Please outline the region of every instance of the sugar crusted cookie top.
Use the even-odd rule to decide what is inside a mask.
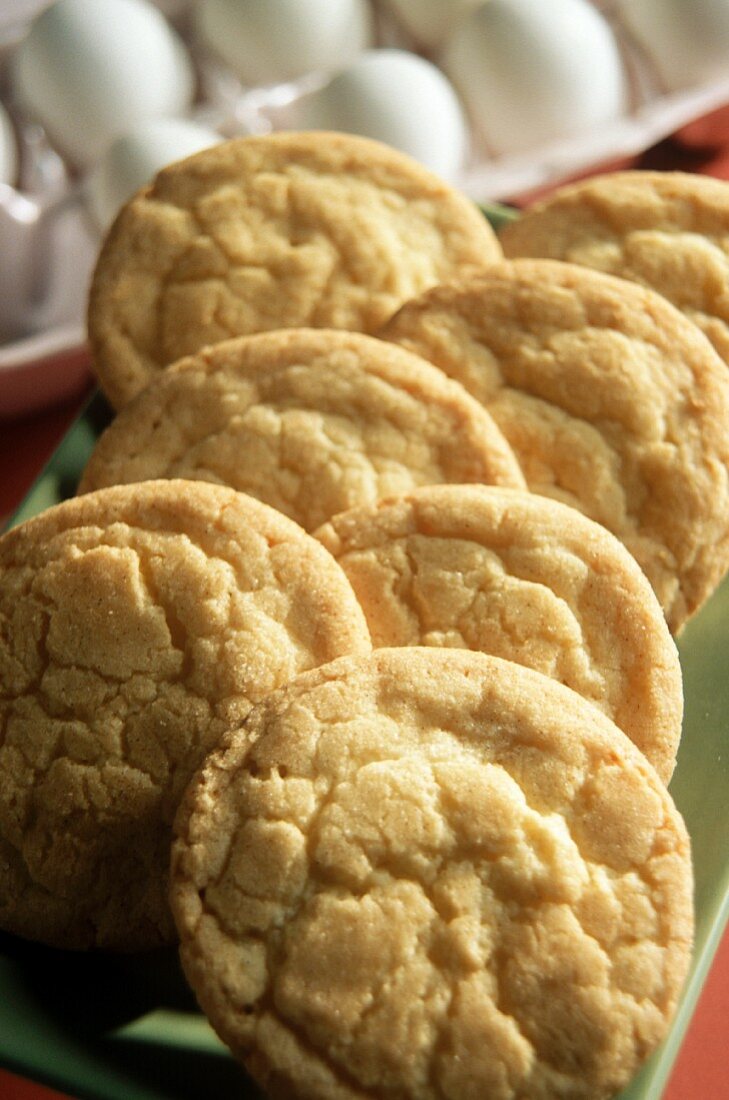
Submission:
[[[638,752],[605,717],[566,688],[511,663],[460,650],[378,650],[368,660],[342,660],[303,677],[262,704],[208,761],[191,786],[177,820],[171,892],[186,972],[215,1027],[261,1083],[278,1094],[335,1100],[391,1095],[422,1098],[606,1097],[622,1086],[664,1034],[686,971],[692,934],[690,861],[685,830],[662,784]]]
[[[106,490],[59,505],[3,536],[0,548],[0,926],[65,947],[145,948],[170,939],[173,933],[166,898],[171,820],[184,787],[203,754],[267,692],[303,670],[345,653],[369,650],[367,628],[344,575],[326,552],[295,525],[265,506],[222,487],[174,481]]]
[[[329,330],[289,330],[225,341],[169,368],[119,414],[96,446],[79,486],[82,492],[108,485],[161,477],[199,478],[223,483],[262,499],[310,530],[338,512],[428,483],[480,481],[518,487],[525,484],[513,453],[487,411],[458,385],[419,357],[368,336]]]
[[[631,171],[600,176],[563,187],[504,229],[500,238],[507,257],[537,256],[574,262],[637,282],[658,291],[701,327],[724,360],[729,363],[729,185],[723,181],[686,173]]]
[[[237,335],[302,326],[374,331],[407,299],[455,274],[463,265],[482,265],[503,255],[492,230],[475,206],[410,158],[376,142],[350,135],[322,133],[280,133],[225,142],[166,168],[121,211],[104,244],[93,277],[89,306],[89,334],[100,383],[115,407],[124,404],[162,368],[204,346]]]
[[[602,709],[646,755],[665,783],[671,778],[681,731],[682,685],[678,655],[654,593],[637,564],[617,539],[575,510],[534,494],[477,486],[431,486],[372,508],[355,509],[338,516],[314,533],[343,567],[364,611],[375,646],[429,645],[468,648],[519,662],[565,684]]]
[[[651,581],[674,633],[711,593],[729,564],[729,376],[723,363],[697,328],[660,296],[635,284],[570,264],[546,260],[519,260],[494,266],[480,274],[428,292],[402,308],[380,334],[420,354],[457,379],[488,408],[517,455],[529,489],[573,505],[612,531],[628,547]]]

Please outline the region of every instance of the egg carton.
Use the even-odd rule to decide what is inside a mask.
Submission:
[[[10,116],[17,141],[19,163],[16,186],[0,183],[0,416],[12,415],[53,401],[80,388],[88,374],[83,354],[85,305],[90,275],[104,233],[92,216],[89,185],[92,169],[79,170],[54,146],[42,127],[22,110],[14,93],[12,75],[14,56],[33,19],[48,0],[4,0],[0,9],[0,101]],[[726,76],[699,82],[689,89],[666,94],[652,61],[623,22],[617,0],[593,0],[613,29],[627,77],[629,99],[625,114],[611,123],[567,139],[534,146],[516,155],[497,155],[477,126],[471,123],[463,166],[452,182],[478,204],[509,200],[615,158],[635,155],[681,126],[729,100],[729,58]],[[192,9],[196,0],[157,0],[156,5],[182,39],[193,63],[197,90],[188,118],[223,138],[292,128],[304,102],[325,88],[333,75],[314,71],[292,82],[245,88],[231,70],[205,47],[195,33]],[[400,48],[437,61],[418,45],[384,0],[372,0],[375,46]]]

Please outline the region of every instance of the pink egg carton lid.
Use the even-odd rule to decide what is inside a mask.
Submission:
[[[41,410],[81,392],[90,380],[90,358],[83,326],[77,324],[61,325],[49,331],[17,340],[0,348],[0,419],[13,418]]]

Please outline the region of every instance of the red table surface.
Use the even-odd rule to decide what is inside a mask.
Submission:
[[[726,1051],[729,1040],[729,933],[728,929],[720,945],[662,1100],[729,1100],[729,1062]],[[0,523],[11,514],[79,411],[85,394],[61,406],[15,421],[0,422],[0,469],[4,472],[0,484]],[[656,170],[684,170],[729,179],[729,110],[729,105],[693,123],[638,158],[603,168],[634,167]],[[61,1094],[0,1070],[0,1100],[62,1100]]]

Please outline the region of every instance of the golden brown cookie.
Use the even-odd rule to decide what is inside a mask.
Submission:
[[[309,132],[242,138],[222,143],[166,168],[123,208],[104,243],[92,282],[89,309],[89,333],[95,366],[102,388],[115,406],[121,407],[169,363],[225,338],[275,329],[302,326],[374,331],[406,300],[457,273],[465,265],[483,265],[503,255],[493,232],[478,208],[410,158],[382,144],[350,135]]]
[[[365,613],[374,646],[459,646],[518,662],[567,685],[604,711],[646,755],[665,783],[672,775],[682,722],[682,680],[677,651],[652,588],[630,554],[608,531],[571,508],[534,494],[479,486],[429,486],[371,508],[355,509],[337,516],[315,534],[342,566]]]
[[[163,481],[110,489],[62,503],[3,536],[0,547],[0,928],[59,946],[137,949],[172,940],[174,932],[166,898],[171,822],[184,786],[206,752],[267,693],[302,671],[342,654],[369,652],[370,644],[362,614],[342,571],[318,542],[271,508],[224,487],[181,481]]]
[[[188,789],[175,825],[171,895],[185,971],[214,1027],[270,1095],[280,1098],[359,1100],[390,1096],[406,1100],[548,1100],[557,1096],[601,1100],[622,1087],[665,1034],[688,966],[692,936],[692,885],[688,837],[667,791],[643,756],[609,720],[569,689],[514,663],[461,650],[405,648],[376,651],[369,659],[344,659],[305,675],[264,701],[206,762]]]
[[[98,443],[81,480],[80,491],[157,477],[178,477],[216,481],[244,491],[281,510],[309,531],[340,511],[409,490],[419,484],[478,481],[518,487],[525,484],[513,453],[486,410],[459,386],[419,357],[366,335],[330,330],[288,330],[228,340],[168,368],[119,414]]]
[[[709,596],[729,565],[729,372],[702,333],[664,298],[635,284],[574,265],[545,260],[521,260],[494,266],[475,277],[432,290],[401,309],[380,335],[424,356],[462,384],[487,407],[516,453],[530,490],[569,503],[606,527],[623,541],[650,579],[674,633]]]
[[[729,363],[729,182],[688,173],[631,171],[598,176],[565,186],[538,203],[504,229],[500,239],[507,257],[542,257],[573,262],[634,281],[658,291],[700,326],[725,361]]]

